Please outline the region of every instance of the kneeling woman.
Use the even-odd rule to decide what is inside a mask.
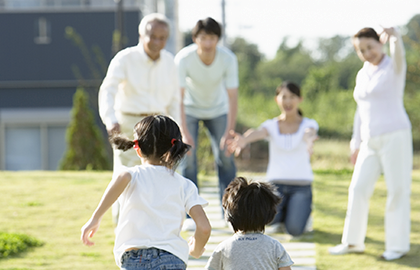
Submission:
[[[238,153],[249,143],[264,139],[269,140],[269,160],[266,177],[268,181],[274,184],[281,195],[283,200],[278,207],[278,211],[272,225],[275,229],[280,229],[280,224],[283,222],[288,233],[294,236],[299,236],[304,232],[307,221],[311,213],[312,197],[312,187],[313,175],[310,162],[310,156],[312,153],[312,146],[317,137],[318,125],[316,121],[302,116],[299,105],[303,100],[301,96],[300,89],[296,84],[286,81],[277,88],[275,100],[281,111],[280,115],[272,119],[267,120],[256,130],[248,130],[243,136],[237,133],[232,134],[234,138],[228,142],[230,151]]]

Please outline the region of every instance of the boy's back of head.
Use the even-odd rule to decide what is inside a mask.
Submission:
[[[229,184],[225,191],[222,201],[223,208],[224,208],[227,221],[230,222],[235,232],[240,231],[246,232],[257,231],[264,231],[265,226],[273,220],[276,213],[276,206],[280,203],[281,199],[277,194],[273,186],[268,183],[260,182],[256,182],[248,181],[246,178],[238,177]]]

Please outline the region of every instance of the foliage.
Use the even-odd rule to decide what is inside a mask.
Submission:
[[[78,88],[74,96],[72,114],[72,118],[66,132],[67,150],[60,164],[60,170],[105,170],[110,169],[110,165],[108,159],[104,141],[99,129],[95,124],[92,113],[88,105],[88,96],[82,88]]]
[[[311,56],[310,52],[304,47],[301,41],[294,47],[288,47],[287,42],[287,38],[285,38],[280,46],[274,59],[269,61],[263,62],[256,68],[257,77],[254,90],[255,91],[261,92],[270,98],[274,96],[275,89],[282,81],[289,80],[301,85],[308,73],[310,68],[317,65]]]
[[[105,76],[108,64],[100,47],[94,43],[90,49],[86,44],[82,36],[72,26],[67,26],[65,29],[65,37],[69,40],[78,48],[85,62],[88,73],[83,73],[82,71],[85,67],[80,67],[74,64],[71,67],[73,73],[79,84],[79,86],[84,88],[89,94],[90,98],[95,99],[98,93],[99,85]],[[121,43],[120,41],[126,42],[126,37],[121,37],[119,30],[114,30],[113,34],[112,47],[114,51],[118,49]],[[94,110],[98,110],[98,102],[91,102],[90,105]],[[84,74],[89,78],[85,78],[82,74]]]
[[[320,127],[319,134],[321,137],[334,138],[350,138],[352,133],[352,128],[355,110],[356,110],[356,104],[353,99],[353,94],[351,91],[339,90],[333,90],[330,92],[322,92],[312,99],[305,99],[301,106],[303,112],[307,117],[315,119],[318,123]]]
[[[324,92],[328,93],[333,91],[333,90],[338,88],[338,81],[336,75],[335,70],[332,65],[321,67],[312,67],[309,71],[307,76],[302,86],[302,91],[304,89],[305,97],[309,99],[315,99],[319,95]]]
[[[100,47],[96,45],[91,48],[95,57],[92,57],[91,53],[89,49],[86,45],[81,35],[71,26],[67,26],[65,29],[65,34],[66,38],[72,41],[73,43],[80,51],[90,72],[90,77],[97,80],[102,80],[104,74],[106,70],[106,62]],[[74,65],[72,69],[77,79],[83,82],[84,78],[82,76],[79,68]]]
[[[35,238],[24,234],[10,233],[0,232],[0,258],[5,258],[9,256],[17,254],[26,250],[31,247],[36,247],[41,246],[44,244]]]
[[[241,86],[241,93],[251,94],[253,90],[252,83],[247,82],[255,81],[256,77],[255,70],[262,59],[262,54],[258,51],[258,47],[254,44],[249,44],[245,39],[241,38],[236,38],[231,45],[231,49],[237,57],[239,65],[238,67],[239,71],[239,83]]]
[[[327,61],[336,60],[336,61],[348,55],[348,47],[346,46],[349,42],[349,37],[342,36],[338,35],[335,36],[330,38],[319,38],[318,41],[318,47],[319,59],[323,62]]]
[[[197,160],[198,172],[201,173],[206,174],[211,172],[215,170],[215,165],[214,158],[211,145],[211,141],[210,139],[208,130],[207,130],[202,122],[200,122],[199,125],[198,144],[198,148],[196,153],[197,155]]]
[[[412,17],[406,26],[407,33],[406,31],[406,40],[404,41],[412,41],[407,44],[408,46],[417,45],[417,47],[419,42],[420,42],[420,14],[418,14]],[[414,49],[415,49],[415,47],[411,48]]]

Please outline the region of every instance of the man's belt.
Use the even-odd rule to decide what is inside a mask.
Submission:
[[[124,112],[120,112],[124,115],[126,115],[136,117],[145,117],[155,115],[161,114],[159,113],[134,113]]]

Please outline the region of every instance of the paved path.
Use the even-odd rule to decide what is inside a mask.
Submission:
[[[231,236],[233,232],[224,222],[221,217],[221,208],[218,193],[218,188],[215,186],[206,186],[200,188],[200,195],[209,202],[209,205],[204,209],[209,219],[212,226],[212,234],[206,246],[206,251],[200,259],[196,259],[190,256],[187,270],[194,270],[203,269],[213,251],[220,242]],[[290,242],[291,237],[288,235],[275,233],[277,234],[268,234],[271,236],[280,241],[291,257],[295,264],[292,267],[293,270],[316,270],[315,263],[315,244],[310,242]],[[189,232],[188,238],[191,234]]]

